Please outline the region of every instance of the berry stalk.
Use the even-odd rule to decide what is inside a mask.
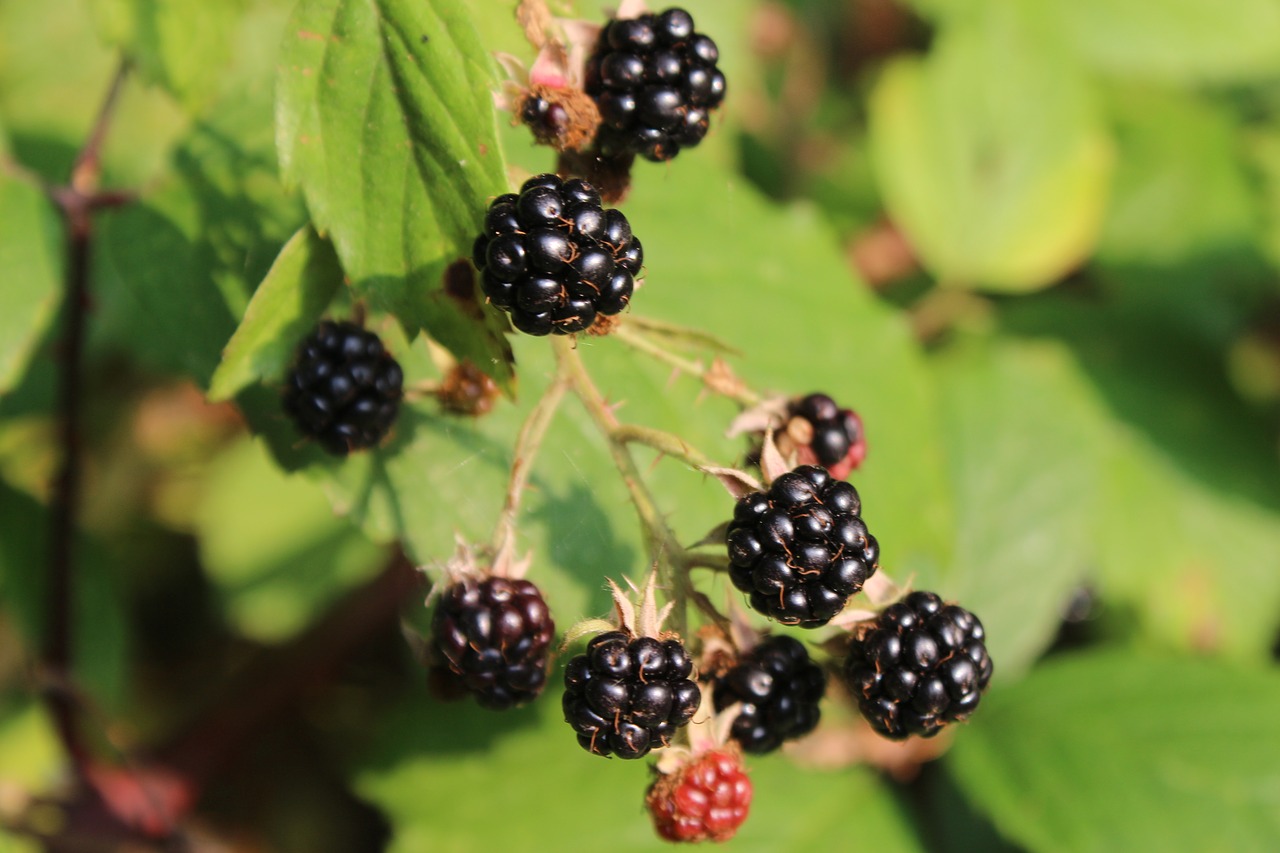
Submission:
[[[495,528],[492,543],[495,564],[502,565],[512,559],[520,503],[542,441],[569,387],[569,380],[560,372],[526,418],[517,437],[506,495],[503,508]]]
[[[629,346],[699,380],[712,392],[727,397],[747,408],[760,404],[762,397],[729,371],[718,359],[709,367],[704,367],[701,361],[694,361],[680,356],[653,340],[645,328],[652,325],[655,330],[666,334],[683,336],[683,330],[654,325],[651,321],[645,321],[638,327],[634,324],[638,319],[633,317],[613,330],[614,336]],[[698,342],[717,347],[718,342],[699,335]]]

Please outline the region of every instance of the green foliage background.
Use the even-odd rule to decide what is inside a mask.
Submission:
[[[1280,88],[1280,3],[1275,0],[950,0],[730,3],[688,2],[700,28],[719,42],[731,92],[707,142],[667,165],[638,164],[625,210],[647,253],[635,314],[706,329],[739,350],[732,367],[753,386],[796,395],[822,389],[863,415],[869,460],[854,476],[888,573],[962,602],[986,623],[997,673],[988,697],[945,756],[908,785],[863,766],[813,769],[779,755],[750,761],[757,805],[731,850],[814,849],[849,843],[879,850],[1274,850],[1280,848],[1280,678],[1274,658],[1280,617]],[[105,147],[105,185],[136,189],[137,202],[97,218],[86,399],[88,471],[76,613],[77,671],[96,706],[144,746],[177,731],[250,650],[287,644],[346,593],[379,573],[395,540],[422,564],[448,556],[456,533],[484,541],[500,509],[515,433],[553,369],[546,341],[505,336],[502,315],[469,316],[442,292],[443,268],[466,255],[488,199],[555,161],[492,106],[500,78],[494,50],[532,60],[508,3],[496,0],[55,0],[0,4],[0,791],[45,789],[62,762],[27,669],[41,638],[63,264],[61,225],[39,184],[64,181],[119,55],[136,66]],[[300,713],[302,735],[265,737],[274,786],[252,807],[233,796],[235,775],[202,804],[212,824],[290,850],[422,850],[657,849],[641,804],[645,762],[601,761],[573,745],[554,690],[532,707],[502,715],[432,700],[407,646],[393,638]],[[430,398],[410,404],[386,446],[339,462],[301,445],[277,411],[276,389],[296,344],[321,314],[345,315],[359,298],[414,382],[440,378],[425,336],[489,369],[510,395],[477,421],[445,415]],[[586,415],[572,401],[558,414],[535,471],[520,534],[561,628],[607,610],[603,576],[641,575],[648,561],[627,495]],[[607,337],[579,342],[587,366],[627,420],[675,432],[726,465],[743,451],[723,435],[735,407]],[[679,536],[691,543],[731,512],[721,488],[677,463],[656,460],[645,472]],[[849,257],[888,221],[898,228],[920,263],[889,282],[863,282]],[[1063,614],[1081,587],[1094,592],[1089,618],[1060,637]],[[0,850],[31,850],[32,841],[0,832]]]

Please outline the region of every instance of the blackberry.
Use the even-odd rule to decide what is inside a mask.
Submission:
[[[598,755],[633,759],[642,757],[652,749],[668,746],[677,729],[688,723],[698,706],[701,695],[697,684],[689,678],[693,663],[679,639],[660,640],[645,636],[636,637],[625,631],[613,631],[600,634],[591,641],[585,653],[574,657],[565,668],[564,719],[575,729],[581,747]]]
[[[500,196],[492,202],[473,248],[473,261],[482,273],[482,288],[491,303],[510,314],[514,327],[530,335],[569,334],[585,330],[600,316],[616,315],[628,306],[643,262],[643,248],[621,211],[602,208],[598,191],[581,179],[564,180],[550,173],[527,180],[519,193]]]
[[[345,457],[351,451],[374,446],[386,435],[396,418],[402,393],[403,373],[398,363],[385,349],[377,335],[349,322],[322,321],[315,330],[299,347],[283,393],[283,406],[303,434],[317,441],[329,453]]]
[[[823,669],[811,660],[804,645],[791,637],[779,635],[765,639],[715,682],[713,697],[716,710],[722,710],[737,702],[742,703],[741,709],[732,726],[732,736],[747,752],[760,754],[774,751],[786,740],[798,738],[814,730],[820,718],[819,702],[825,692],[826,675]]]
[[[539,590],[531,581],[488,577],[480,581],[464,580],[452,584],[446,589],[433,617],[432,628],[434,646],[442,659],[440,667],[449,671],[436,673],[471,692],[483,707],[500,710],[537,698],[545,685],[549,647],[554,635],[554,622]]]
[[[646,805],[652,817],[658,835],[665,840],[675,842],[725,841],[732,837],[747,817],[753,796],[753,785],[743,769],[736,750],[729,748],[709,751],[683,765],[674,773],[660,775],[649,788],[646,797]]]
[[[671,8],[659,14],[645,14],[633,19],[613,19],[603,28],[586,70],[585,91],[595,100],[603,120],[597,135],[597,145],[606,156],[638,154],[652,161],[670,160],[683,148],[695,147],[708,132],[710,113],[722,103],[726,87],[724,74],[717,69],[718,48],[712,39],[695,31],[692,17],[683,9]]]
[[[977,616],[958,606],[945,603],[933,592],[916,591],[882,611],[872,626],[853,641],[846,664],[846,675],[863,715],[876,731],[888,738],[899,740],[912,735],[933,736],[948,723],[965,719],[972,713],[989,682],[993,667],[984,643],[985,632]]]
[[[866,444],[860,417],[851,409],[840,409],[830,396],[820,393],[814,393],[792,403],[788,408],[789,417],[802,419],[810,426],[808,440],[805,444],[809,449],[817,463],[828,470],[836,479],[842,479],[860,465],[866,454]]]
[[[858,493],[850,483],[832,478],[825,469],[815,466],[801,466],[778,477],[766,492],[753,492],[738,500],[727,534],[730,580],[739,590],[748,593],[752,608],[785,624],[813,627],[823,625],[842,610],[848,598],[860,589],[877,568],[879,546],[859,516],[861,506]]]

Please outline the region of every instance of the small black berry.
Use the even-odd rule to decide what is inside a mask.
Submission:
[[[690,679],[693,665],[681,642],[674,639],[660,640],[649,637],[635,637],[624,631],[613,631],[596,636],[585,652],[573,658],[565,668],[564,718],[577,733],[579,744],[592,753],[629,759],[642,757],[652,749],[667,746],[676,730],[689,722],[698,706],[701,694],[696,683]]]
[[[683,148],[699,144],[709,128],[709,112],[719,106],[725,95],[725,78],[717,67],[719,52],[714,40],[695,31],[692,17],[684,9],[672,8],[658,14],[646,14],[634,19],[615,19],[604,27],[587,69],[586,93],[596,100],[603,122],[596,139],[604,155],[638,154],[654,161],[670,160]]]
[[[490,303],[510,313],[516,329],[531,335],[570,334],[590,328],[599,315],[617,315],[628,306],[643,259],[643,249],[621,211],[601,208],[599,193],[587,181],[544,174],[528,179],[518,195],[502,196],[492,204],[485,218],[484,230],[473,244],[473,260],[481,271],[482,288]]]
[[[976,616],[959,606],[945,604],[935,593],[919,591],[884,609],[873,624],[852,642],[844,672],[866,720],[884,737],[901,740],[911,735],[932,737],[948,723],[965,719],[976,708],[993,672],[992,663],[985,646],[985,630]]]
[[[749,753],[766,753],[777,749],[783,741],[800,737],[814,730],[820,718],[819,703],[825,692],[826,675],[823,669],[811,660],[804,645],[793,638],[780,635],[766,638],[716,681],[713,696],[717,710],[722,710],[735,703],[742,703],[741,709],[732,726],[732,736]]]
[[[814,466],[802,466],[775,479],[767,492],[752,493],[739,499],[726,535],[731,581],[739,590],[748,593],[752,608],[784,623],[816,628],[833,618],[876,570],[879,550],[875,538],[870,535],[858,515],[861,506],[855,488],[847,482],[832,479],[824,469]]]
[[[549,649],[555,628],[550,612],[538,588],[531,581],[489,577],[481,581],[465,580],[453,584],[446,589],[433,617],[433,642],[442,659],[439,675],[453,680],[472,693],[483,707],[500,710],[531,700],[540,694],[545,685]]]
[[[293,366],[286,379],[282,404],[302,433],[318,441],[325,450],[343,457],[351,451],[375,446],[387,434],[397,415],[402,392],[403,374],[399,365],[386,351],[377,335],[349,322],[322,321],[311,335],[298,348]]]

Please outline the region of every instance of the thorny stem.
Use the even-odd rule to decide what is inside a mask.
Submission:
[[[504,566],[510,561],[514,547],[517,521],[521,500],[542,441],[569,386],[569,380],[564,375],[558,375],[527,417],[521,428],[516,442],[504,506],[496,526],[492,541],[495,565]]]
[[[684,549],[658,509],[652,494],[643,480],[627,445],[641,435],[675,437],[656,431],[620,424],[586,371],[572,339],[557,338],[552,341],[558,367],[558,375],[567,381],[606,440],[611,455],[635,506],[651,552],[656,557],[660,584],[673,591],[672,628],[683,636],[687,634],[687,604],[691,601],[710,619],[719,623],[724,618],[693,588],[688,571],[691,559],[697,559]],[[681,441],[684,449],[678,456],[686,461],[706,458]]]
[[[716,375],[713,369],[704,366],[701,361],[687,359],[658,344],[644,331],[626,323],[621,323],[614,332],[614,336],[629,346],[699,380],[709,389],[716,393],[729,398],[745,407],[753,406],[761,402],[761,396],[734,377],[732,381],[725,381]]]
[[[669,433],[650,428],[627,424],[619,424],[612,429],[612,437],[623,444],[637,443],[645,445],[665,455],[678,459],[695,468],[712,467],[714,463],[696,449],[679,437]]]
[[[101,152],[128,70],[128,63],[122,63],[117,69],[89,135],[74,164],[68,186],[48,190],[61,211],[66,229],[67,265],[65,287],[66,318],[60,348],[62,363],[58,379],[58,439],[63,455],[53,486],[50,513],[49,583],[47,605],[47,627],[42,662],[50,688],[46,690],[46,699],[57,733],[77,773],[83,777],[90,757],[77,726],[77,699],[69,687],[73,658],[73,619],[75,546],[81,487],[82,445],[80,432],[84,343],[88,305],[93,210],[118,204],[123,197],[118,192],[97,196],[101,167]]]

